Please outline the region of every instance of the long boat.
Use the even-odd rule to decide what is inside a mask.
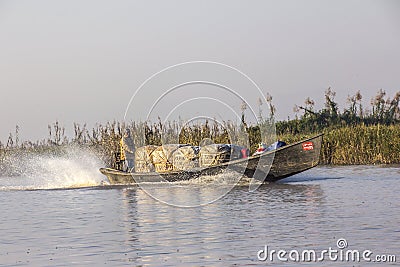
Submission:
[[[322,141],[322,133],[313,137],[291,144],[257,155],[251,156],[247,158],[239,159],[213,166],[205,167],[199,167],[188,170],[161,172],[125,172],[110,168],[100,168],[100,172],[106,176],[111,184],[136,184],[144,182],[172,182],[190,180],[201,176],[216,175],[228,170],[236,172],[250,178],[254,178],[262,182],[274,182],[305,171],[318,165]]]

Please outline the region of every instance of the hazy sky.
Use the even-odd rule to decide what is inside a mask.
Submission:
[[[215,61],[235,67],[253,79],[265,94],[270,93],[276,106],[278,119],[293,118],[293,105],[302,104],[308,95],[322,106],[324,91],[330,86],[336,91],[341,110],[345,106],[347,96],[361,89],[364,105],[368,105],[372,96],[382,87],[391,98],[400,87],[400,1],[337,0],[333,1],[186,1],[55,1],[51,0],[21,1],[0,1],[0,140],[4,143],[17,124],[21,127],[21,139],[39,139],[47,136],[47,125],[58,120],[72,133],[72,122],[95,124],[117,119],[122,120],[129,100],[138,87],[151,75],[171,65],[194,60]],[[147,108],[167,89],[176,84],[177,80],[171,78],[166,85],[161,79],[154,88],[149,84],[143,93],[138,104],[130,109],[132,116],[145,117]],[[202,92],[202,100],[191,107],[201,116],[200,109],[206,107],[208,116],[214,113],[224,119],[225,112],[205,103],[210,85],[193,85],[190,92]],[[236,90],[249,101],[257,101],[258,95],[241,84]],[[168,109],[158,110],[160,117],[178,104],[166,101],[163,106]],[[231,109],[240,112],[240,101],[228,98]],[[187,75],[192,79],[211,79],[197,76],[192,73]],[[224,97],[223,90],[218,91],[214,97]],[[211,71],[217,80],[224,75]],[[183,101],[185,95],[180,93]]]

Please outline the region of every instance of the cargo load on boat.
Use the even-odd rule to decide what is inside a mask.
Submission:
[[[135,152],[135,171],[138,172],[151,172],[155,171],[155,168],[153,164],[152,154],[154,150],[158,148],[158,146],[151,145],[148,145],[137,148]]]
[[[168,144],[166,145],[160,146],[155,149],[152,154],[152,161],[155,167],[155,171],[158,172],[164,172],[171,171],[174,169],[173,164],[173,153],[178,149],[188,145],[182,144]]]
[[[201,147],[199,155],[199,163],[200,167],[204,167],[213,166],[233,160],[244,158],[248,156],[248,149],[241,146],[229,144],[212,144],[205,146]]]
[[[203,176],[216,175],[224,172],[227,163],[222,161],[233,159],[231,163],[234,171],[239,170],[240,174],[250,178],[256,179],[261,182],[274,182],[291,176],[307,170],[318,165],[322,142],[322,133],[313,137],[306,139],[278,148],[272,153],[263,153],[249,157],[247,148],[237,149],[233,148],[233,152],[229,149],[230,145],[214,145],[202,148],[199,154],[199,162],[206,167],[195,168],[188,170],[154,173],[146,173],[130,170],[129,172],[111,168],[101,168],[100,172],[106,175],[110,184],[136,184],[144,182],[167,182],[185,181]],[[147,152],[143,157],[138,151],[138,161],[142,160],[146,162],[146,157],[153,158],[153,153]],[[236,157],[248,157],[248,159],[244,160]],[[220,165],[216,164],[218,162],[224,162]],[[138,148],[139,151],[145,148]],[[239,150],[242,153],[234,152]],[[227,154],[232,154],[228,158]],[[163,156],[164,160],[168,157]],[[244,172],[241,171],[245,168]]]
[[[178,171],[181,170],[187,170],[199,167],[199,155],[200,147],[196,146],[184,146],[177,149],[177,150],[173,152],[173,166],[174,170]]]

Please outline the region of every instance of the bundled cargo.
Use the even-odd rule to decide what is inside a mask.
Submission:
[[[168,144],[166,145],[160,146],[153,151],[152,156],[152,161],[155,167],[155,171],[157,172],[161,172],[172,171],[173,169],[173,153],[178,149],[187,145],[177,144]]]
[[[243,158],[248,156],[248,149],[240,146],[229,144],[212,144],[205,146],[201,147],[200,151],[199,162],[200,167],[204,167],[213,166],[233,160]]]
[[[154,164],[153,166],[152,154],[157,147],[157,146],[152,145],[148,145],[146,146],[140,147],[136,149],[135,154],[135,171],[138,172],[151,172],[155,171]]]
[[[199,166],[199,155],[200,147],[196,146],[184,146],[179,148],[174,152],[173,153],[173,167],[175,171],[192,169]]]

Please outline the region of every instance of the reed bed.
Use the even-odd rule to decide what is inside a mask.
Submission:
[[[371,126],[361,125],[340,128],[328,131],[325,131],[324,139],[321,154],[321,162],[324,164],[347,165],[352,164],[400,164],[400,125],[372,125]]]
[[[400,164],[400,124],[394,125],[372,125],[368,126],[364,125],[347,126],[333,129],[327,129],[322,132],[324,133],[320,159],[320,163],[327,165],[361,165],[384,164]],[[288,143],[293,143],[312,136],[314,133],[306,134],[286,134],[278,135],[278,139],[282,140]]]
[[[57,123],[53,124],[48,138],[34,143],[27,141],[18,144],[14,141],[0,147],[0,173],[10,173],[7,169],[14,160],[29,154],[58,156],[64,154],[68,147],[77,147],[85,149],[98,156],[106,166],[112,167],[115,159],[114,155],[118,150],[120,140],[125,129],[130,128],[137,147],[144,145],[159,145],[169,143],[176,143],[200,145],[203,140],[209,139],[216,143],[233,143],[250,147],[252,154],[261,141],[271,143],[275,140],[281,140],[287,143],[293,143],[312,136],[317,133],[289,134],[279,134],[275,136],[271,134],[271,140],[261,139],[260,132],[262,127],[255,125],[246,127],[228,122],[224,125],[210,124],[182,125],[178,122],[171,122],[166,125],[159,123],[152,124],[144,122],[139,123],[133,122],[129,124],[114,122],[100,124],[88,131],[85,125],[74,124],[75,134],[73,138],[69,139],[64,136],[62,127]],[[325,129],[320,160],[321,164],[345,165],[354,164],[400,164],[400,124],[393,125],[362,125],[348,126]]]

